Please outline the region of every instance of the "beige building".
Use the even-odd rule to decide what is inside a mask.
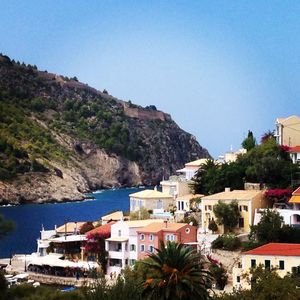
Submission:
[[[202,166],[207,163],[208,159],[207,158],[204,158],[200,159],[186,163],[184,168],[182,169],[177,170],[176,172],[182,174],[186,181],[187,179],[187,181],[192,179],[193,177]]]
[[[162,187],[162,192],[175,198],[178,197],[185,195],[190,193],[190,186],[189,188],[190,181],[187,181],[186,179],[179,177],[181,176],[175,176],[175,175],[169,177],[169,180],[164,180],[160,182],[160,183]]]
[[[231,191],[227,187],[224,192],[219,193],[208,196],[203,197],[201,202],[202,220],[202,227],[204,231],[208,230],[209,223],[212,219],[216,220],[213,210],[214,207],[219,201],[228,204],[232,202],[232,201],[236,201],[238,204],[240,215],[239,223],[236,229],[237,232],[241,232],[246,233],[250,232],[250,226],[253,225],[254,219],[255,209],[267,207],[267,203],[262,191],[256,190],[235,190]],[[224,228],[222,225],[218,225],[219,229],[219,233],[224,233]]]
[[[292,147],[299,146],[300,144],[300,117],[299,117],[295,115],[285,118],[278,118],[276,121],[276,134],[275,134],[277,142],[280,145],[286,145]]]
[[[145,209],[150,210],[159,209],[168,210],[170,205],[173,205],[174,199],[172,195],[162,192],[155,190],[142,190],[144,191],[137,192],[129,195],[130,199],[130,211],[137,211],[142,207],[147,208]]]
[[[250,288],[249,282],[247,280],[244,275],[249,274],[250,269],[256,267],[260,265],[267,269],[271,269],[276,268],[279,276],[283,277],[289,273],[300,273],[300,244],[274,243],[269,243],[249,251],[243,253],[241,257],[241,262],[237,266],[233,268],[233,287],[239,289],[239,288],[246,289]]]

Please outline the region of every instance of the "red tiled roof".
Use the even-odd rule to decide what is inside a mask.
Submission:
[[[106,224],[95,228],[87,232],[86,233],[85,235],[100,233],[103,234],[107,233],[111,233],[111,226],[117,222],[113,221],[111,222],[110,222]]]
[[[300,256],[300,244],[277,243],[276,243],[269,243],[249,251],[243,253],[243,254],[250,255],[267,255],[288,256]]]
[[[300,196],[300,187],[299,187],[291,194],[295,196]]]
[[[296,153],[300,153],[300,146],[295,146],[293,147],[289,147],[291,148],[287,151],[289,152]]]

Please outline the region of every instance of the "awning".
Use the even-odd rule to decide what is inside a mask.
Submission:
[[[289,203],[300,203],[300,196],[292,196],[290,200],[289,199]]]
[[[75,268],[90,269],[99,268],[99,264],[97,262],[89,261],[83,261],[75,262],[67,260],[63,260],[53,255],[46,255],[48,256],[40,257],[36,257],[32,259],[28,262],[28,265],[32,264],[33,265],[42,266],[44,265],[52,267],[57,267],[68,268],[66,267]]]
[[[120,242],[124,242],[128,241],[128,238],[118,237],[112,237],[105,240],[107,241],[111,241]]]
[[[61,243],[76,242],[86,241],[87,239],[85,235],[66,235],[68,236],[63,236],[55,238],[48,239],[50,240],[49,241],[57,243]]]

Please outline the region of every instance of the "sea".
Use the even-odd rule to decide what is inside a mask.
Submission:
[[[129,194],[142,190],[144,188],[126,188],[122,189],[100,190],[86,196],[93,196],[95,199],[89,199],[84,201],[60,203],[34,204],[29,204],[14,206],[0,206],[0,214],[6,218],[12,220],[15,224],[15,230],[0,241],[0,258],[8,258],[15,254],[30,254],[36,251],[37,245],[37,239],[39,238],[42,227],[46,230],[53,229],[55,225],[60,226],[66,222],[75,221],[93,221],[98,220],[104,215],[116,210],[129,211]]]

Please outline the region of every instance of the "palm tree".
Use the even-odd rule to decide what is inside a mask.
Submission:
[[[189,299],[209,299],[209,295],[207,288],[211,283],[212,278],[211,278],[210,273],[202,268],[203,261],[202,256],[193,249],[182,244],[172,242],[168,242],[165,246],[164,242],[160,242],[160,249],[156,249],[157,253],[153,253],[145,260],[143,262],[148,271],[147,278],[143,285],[144,285],[143,296],[144,296],[150,299],[160,299],[164,300],[171,299],[178,299],[182,300]]]

